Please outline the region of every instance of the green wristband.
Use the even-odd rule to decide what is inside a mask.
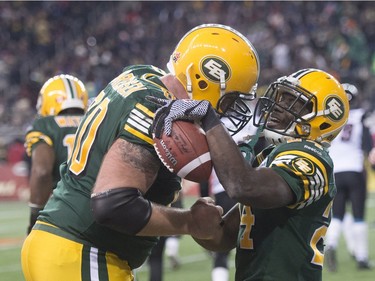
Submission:
[[[207,113],[203,119],[202,117],[201,124],[201,125],[204,131],[206,132],[212,128],[219,124],[221,124],[219,117],[214,109],[210,106],[208,109]]]

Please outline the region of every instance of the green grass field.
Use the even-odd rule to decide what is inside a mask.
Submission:
[[[20,250],[25,234],[28,218],[28,208],[26,203],[22,202],[0,202],[0,281],[19,281],[24,280],[22,274],[20,264]],[[208,253],[199,246],[188,236],[183,236],[180,241],[180,257],[182,264],[180,268],[176,270],[172,270],[167,260],[164,261],[164,281],[209,281],[212,262]],[[342,238],[340,242],[341,247],[338,251],[338,255],[339,269],[337,273],[331,273],[324,270],[323,277],[323,281],[350,281],[355,280],[372,281],[375,277],[375,269],[368,271],[357,271],[356,265],[348,254]],[[375,259],[375,193],[371,193],[367,202],[367,220],[369,224],[370,252],[370,258]],[[148,281],[148,270],[147,263],[136,271],[136,281]],[[234,272],[234,251],[230,259],[231,271],[231,280],[233,280]],[[193,202],[194,198],[186,197],[185,206],[187,206]]]

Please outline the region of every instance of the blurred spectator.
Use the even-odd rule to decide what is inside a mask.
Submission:
[[[2,163],[7,161],[7,148],[5,143],[1,138],[0,140],[0,164],[2,164]]]
[[[6,157],[7,163],[12,165],[24,160],[24,156],[25,152],[24,144],[22,139],[17,138],[8,146],[7,151],[7,155]]]
[[[63,73],[71,73],[86,82],[90,97],[96,96],[103,87],[127,65],[143,63],[158,65],[166,65],[167,56],[174,47],[174,42],[188,29],[200,23],[216,22],[230,25],[247,35],[258,50],[262,71],[258,86],[267,85],[285,73],[292,64],[294,68],[316,67],[337,74],[341,80],[355,79],[362,86],[364,97],[375,106],[375,58],[374,3],[365,1],[292,1],[288,2],[242,1],[177,1],[173,2],[153,1],[97,1],[94,6],[90,1],[75,2],[65,1],[2,1],[0,5],[0,97],[0,136],[8,136],[3,141],[7,144],[16,137],[22,135],[36,104],[37,92],[48,77]],[[27,99],[29,104],[25,112],[15,109],[21,99]],[[12,126],[12,136],[6,135],[8,126]]]

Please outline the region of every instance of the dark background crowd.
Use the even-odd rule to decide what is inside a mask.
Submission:
[[[182,1],[125,1],[121,2],[101,1],[54,1],[32,2],[9,1],[0,3],[0,160],[5,160],[9,153],[10,145],[21,144],[25,129],[35,116],[35,106],[38,93],[43,83],[50,77],[60,73],[69,73],[75,75],[85,83],[91,96],[97,95],[104,86],[120,73],[124,66],[135,64],[152,64],[164,68],[174,47],[180,37],[193,27],[203,23],[219,23],[232,26],[248,37],[258,51],[261,65],[260,94],[266,85],[278,77],[306,67],[316,67],[332,73],[343,82],[355,83],[364,97],[365,105],[372,111],[375,107],[375,1],[300,1],[296,2],[282,1]]]

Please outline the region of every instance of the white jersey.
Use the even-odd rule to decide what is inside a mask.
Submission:
[[[210,185],[212,194],[217,194],[221,192],[225,191],[218,178],[214,169],[213,169],[211,174],[210,181]]]
[[[360,109],[351,109],[349,113],[349,117],[347,123],[339,134],[332,142],[329,151],[334,163],[334,172],[348,172],[346,171],[362,172],[364,168],[364,154],[362,146],[363,128],[362,118],[365,113],[364,109],[358,108]]]

